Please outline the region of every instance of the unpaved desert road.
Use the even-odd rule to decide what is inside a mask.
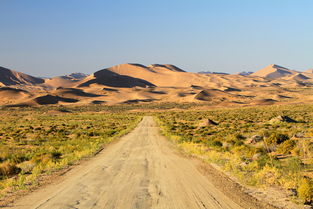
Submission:
[[[169,143],[164,137],[159,134],[159,129],[154,121],[152,117],[146,116],[132,132],[122,138],[116,143],[111,145],[85,164],[76,167],[64,175],[63,180],[40,189],[30,194],[15,202],[10,208],[17,208],[26,209],[30,208],[47,209],[137,209],[148,209],[152,208],[167,209],[213,209],[217,208],[224,209],[242,208],[217,189],[209,180],[198,171],[193,161],[187,158],[180,156],[174,149],[170,148]]]

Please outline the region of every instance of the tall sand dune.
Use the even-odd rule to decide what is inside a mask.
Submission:
[[[256,72],[251,74],[251,76],[257,76],[266,78],[271,79],[275,79],[287,76],[293,75],[298,73],[297,71],[291,70],[284,67],[278,65],[272,64]]]
[[[17,85],[23,84],[24,85],[34,85],[44,83],[44,80],[40,78],[35,77],[19,72],[2,67],[0,67],[0,81],[4,86]]]

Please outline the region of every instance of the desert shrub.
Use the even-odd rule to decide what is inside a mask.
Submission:
[[[302,158],[313,159],[313,142],[312,142],[308,140],[303,140],[297,144],[297,147],[299,151],[299,156],[304,157]]]
[[[291,154],[294,156],[300,156],[300,152],[301,150],[297,147],[295,147],[292,151],[291,149]]]
[[[244,145],[234,147],[232,150],[233,153],[239,156],[241,156],[242,159],[251,158],[252,158],[252,157],[255,153],[256,148],[252,147],[250,147],[246,145],[242,144]]]
[[[307,178],[303,178],[297,190],[299,198],[300,198],[304,203],[311,204],[313,203],[313,183],[312,179]]]
[[[234,144],[234,146],[239,146],[244,145],[244,142],[239,140],[236,140]]]
[[[246,138],[242,135],[237,133],[238,134],[232,134],[227,137],[226,136],[226,141],[232,145],[236,146],[240,146],[244,144],[243,140]]]
[[[0,177],[9,177],[17,174],[22,170],[19,168],[14,164],[9,162],[5,162],[1,164],[0,165]]]
[[[278,181],[277,181],[281,176],[282,175],[278,168],[269,166],[270,165],[265,165],[260,171],[255,174],[256,179],[258,179],[259,183],[260,184],[273,185],[278,184]]]
[[[217,140],[213,140],[208,142],[207,141],[207,145],[213,147],[222,147],[223,146],[222,142],[221,142]]]
[[[313,142],[310,142],[308,145],[307,150],[309,157],[311,157],[312,159],[313,155]]]
[[[270,164],[271,160],[269,156],[270,155],[261,155],[257,161],[258,167],[261,168],[262,168],[268,164]]]
[[[289,140],[289,139],[288,135],[283,134],[279,133],[275,133],[271,134],[268,138],[265,138],[265,142],[269,145],[275,145],[280,144],[287,140]]]
[[[25,161],[25,162],[18,164],[17,167],[19,167],[23,173],[27,174],[31,173],[32,169],[37,165],[33,162],[31,161]]]
[[[286,160],[284,170],[294,173],[296,173],[300,171],[303,166],[303,164],[301,160],[297,157],[291,157],[293,158],[289,158]]]
[[[300,159],[296,157],[291,157],[293,158],[288,158],[278,166],[281,171],[284,175],[279,179],[277,180],[279,181],[281,186],[287,189],[293,189],[297,188],[302,177],[301,172],[303,168],[303,164],[301,160]]]
[[[294,140],[287,140],[285,141],[279,145],[277,151],[282,154],[290,154],[293,149],[294,149],[296,145],[296,141]]]
[[[63,153],[56,151],[54,151],[50,153],[51,157],[52,160],[55,161],[59,160],[61,158],[62,154]]]
[[[241,134],[235,134],[235,139],[239,140],[243,140],[247,137],[245,137]]]

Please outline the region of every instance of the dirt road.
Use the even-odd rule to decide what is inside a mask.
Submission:
[[[130,133],[122,138],[116,143],[110,146],[87,163],[76,167],[69,172],[64,176],[62,181],[45,187],[36,191],[14,203],[11,208],[66,209],[99,209],[131,209],[135,208],[142,209],[156,208],[165,209],[191,209],[208,208],[212,209],[217,208],[221,209],[242,208],[217,189],[209,180],[198,171],[193,161],[177,154],[175,150],[169,147],[169,142],[159,134],[159,130],[152,117],[145,117],[138,126]]]

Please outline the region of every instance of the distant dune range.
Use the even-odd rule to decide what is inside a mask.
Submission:
[[[139,64],[122,64],[98,71],[90,75],[79,73],[44,79],[31,76],[26,74],[0,67],[0,106],[28,106],[51,105],[84,105],[88,104],[99,105],[106,104],[104,105],[162,102],[186,102],[203,103],[215,106],[231,106],[262,105],[290,103],[308,103],[313,102],[313,69],[302,72],[288,69],[278,65],[270,65],[260,70],[253,73],[238,73],[234,74],[212,73],[195,73],[187,72],[173,65],[165,64],[155,64],[147,66]]]

